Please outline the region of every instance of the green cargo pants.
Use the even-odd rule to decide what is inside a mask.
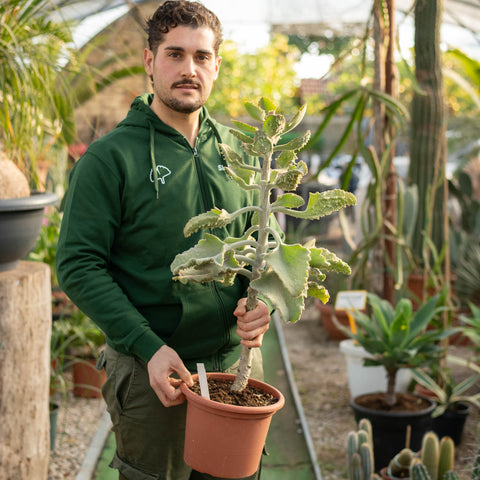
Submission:
[[[112,420],[116,443],[116,452],[110,466],[119,470],[120,480],[207,480],[215,478],[208,475],[193,471],[183,460],[186,408],[186,402],[178,406],[167,408],[163,406],[149,384],[148,373],[145,362],[137,358],[119,353],[107,346],[97,366],[106,368],[107,379],[102,389],[102,393]],[[255,348],[252,374],[253,378],[263,380],[263,370],[260,350]],[[258,472],[247,480],[256,480],[260,478],[260,467]],[[226,371],[232,373],[236,372],[236,364]]]

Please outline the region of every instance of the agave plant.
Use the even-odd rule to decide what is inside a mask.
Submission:
[[[247,206],[234,212],[216,208],[190,219],[184,229],[184,234],[188,236],[200,229],[218,228],[227,225],[240,215],[250,212],[254,213],[251,227],[239,238],[220,238],[208,233],[192,248],[176,256],[170,267],[176,279],[184,283],[218,281],[229,285],[237,274],[247,277],[249,284],[247,302],[248,311],[256,307],[258,294],[268,300],[276,309],[283,320],[295,323],[300,318],[307,295],[315,296],[325,303],[329,298],[328,292],[322,284],[326,272],[334,271],[349,274],[350,267],[333,253],[324,248],[316,247],[314,240],[304,244],[287,245],[280,234],[270,226],[272,217],[279,213],[303,219],[317,219],[356,202],[355,196],[340,189],[311,194],[305,209],[299,210],[305,203],[303,198],[293,192],[308,170],[305,162],[297,160],[297,152],[305,146],[310,136],[310,131],[284,144],[280,142],[282,135],[294,129],[302,120],[306,110],[305,105],[287,122],[282,114],[277,113],[277,107],[268,98],[263,98],[256,104],[247,101],[246,108],[249,115],[262,126],[258,127],[235,121],[235,126],[239,129],[231,131],[241,142],[242,148],[247,154],[260,157],[260,167],[244,164],[243,157],[226,144],[220,145],[227,162],[227,174],[244,190],[259,190],[259,204]],[[246,386],[250,373],[251,350],[242,346],[239,371],[232,388],[238,391]],[[275,188],[285,192],[272,202],[271,193]],[[275,152],[279,152],[275,168],[271,165]]]
[[[387,301],[374,294],[368,294],[367,300],[372,313],[368,315],[357,310],[352,313],[358,328],[355,333],[340,325],[341,330],[360,344],[372,357],[364,360],[364,366],[384,366],[387,376],[386,404],[392,407],[396,402],[395,388],[397,372],[402,368],[412,368],[425,366],[438,359],[444,354],[444,348],[439,344],[440,340],[447,337],[456,330],[452,329],[427,329],[428,324],[444,309],[439,303],[439,295],[432,297],[417,311],[413,311],[411,300],[406,298],[400,299],[394,307]]]

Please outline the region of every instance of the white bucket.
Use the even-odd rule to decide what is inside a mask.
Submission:
[[[386,372],[383,366],[363,366],[363,359],[372,357],[364,348],[359,345],[355,345],[353,339],[346,339],[339,343],[340,351],[345,355],[347,366],[348,381],[350,393],[352,399],[359,395],[380,391],[385,392],[387,388],[387,379]],[[400,392],[406,392],[411,379],[411,373],[410,369],[400,369],[397,374],[395,391]]]

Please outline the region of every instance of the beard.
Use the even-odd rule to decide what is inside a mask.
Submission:
[[[160,101],[166,106],[172,110],[179,113],[185,114],[189,114],[194,112],[202,108],[206,101],[202,96],[197,100],[192,102],[190,101],[184,101],[156,88],[154,84],[153,88],[155,94]],[[177,82],[179,84],[190,84],[194,85],[196,83],[186,80],[187,81]],[[171,88],[175,88],[175,83]]]
[[[186,103],[176,98],[172,97],[165,98],[159,97],[163,104],[171,109],[179,113],[188,114],[192,113],[202,108],[205,102],[198,101],[193,103]]]

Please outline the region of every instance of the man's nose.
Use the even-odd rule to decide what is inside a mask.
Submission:
[[[182,67],[183,67],[182,75],[185,77],[191,78],[196,76],[196,72],[194,59],[189,57],[187,57],[183,63]]]

